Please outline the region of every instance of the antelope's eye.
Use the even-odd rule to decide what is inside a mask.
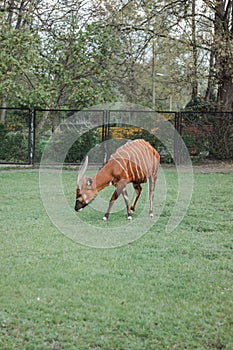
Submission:
[[[89,188],[92,184],[92,179],[90,177],[87,181],[87,185]]]

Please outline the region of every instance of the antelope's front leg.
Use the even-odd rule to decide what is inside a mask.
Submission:
[[[122,192],[122,194],[124,198],[127,210],[128,220],[132,220],[132,212],[130,206],[128,194],[125,188],[124,188]]]
[[[105,221],[107,221],[109,217],[110,213],[110,212],[115,201],[124,190],[126,186],[127,182],[124,180],[122,180],[118,182],[116,189],[113,194],[110,200],[109,205],[107,211],[104,216],[103,219]]]

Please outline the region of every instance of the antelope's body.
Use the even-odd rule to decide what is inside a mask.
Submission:
[[[116,188],[110,200],[107,211],[102,220],[107,220],[108,218],[113,204],[120,194],[122,194],[126,204],[128,219],[132,219],[132,213],[134,212],[137,201],[141,193],[141,183],[145,183],[149,178],[149,190],[150,208],[149,213],[152,218],[153,212],[152,206],[153,202],[155,184],[160,160],[160,157],[157,151],[147,142],[139,138],[138,140],[130,141],[118,148],[101,170],[92,178],[86,178],[85,174],[88,162],[87,158],[85,163],[79,174],[76,195],[75,211],[79,211],[91,202],[101,190],[111,184],[115,186]],[[130,205],[126,189],[127,183],[132,183],[136,192],[136,196],[131,207]]]

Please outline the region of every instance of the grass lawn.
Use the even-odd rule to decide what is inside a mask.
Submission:
[[[55,350],[87,350],[92,349],[115,350],[152,350],[233,349],[233,197],[232,174],[214,173],[206,174],[198,173],[194,175],[194,190],[191,204],[187,213],[181,224],[171,233],[166,233],[165,229],[174,201],[175,171],[164,171],[169,184],[166,203],[159,219],[149,232],[135,242],[116,249],[95,249],[80,245],[67,238],[52,224],[43,207],[39,192],[39,171],[26,170],[22,171],[0,172],[0,264],[1,268],[0,291],[0,350],[50,349]],[[71,206],[74,201],[76,174],[72,172],[64,172],[64,179]],[[91,220],[100,220],[99,214]]]

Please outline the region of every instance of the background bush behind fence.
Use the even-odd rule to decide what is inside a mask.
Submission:
[[[21,108],[1,108],[0,135],[0,163],[27,164],[34,164],[39,163],[45,146],[58,126],[61,133],[60,142],[65,142],[65,129],[69,128],[69,132],[77,133],[77,139],[69,150],[64,163],[80,163],[88,151],[104,141],[111,139],[127,139],[144,138],[153,144],[160,152],[162,161],[171,162],[172,158],[165,146],[156,136],[156,130],[160,127],[158,115],[169,121],[183,138],[191,156],[195,158],[208,157],[223,159],[233,159],[233,112],[220,113],[203,111],[199,112],[188,111],[182,112],[172,112],[160,111],[156,113],[143,110],[85,110],[81,111],[56,109],[52,110]],[[102,149],[95,148],[96,157],[104,162],[114,150],[106,142]],[[174,136],[173,143],[175,160],[177,163],[182,162],[182,149],[178,139]]]

